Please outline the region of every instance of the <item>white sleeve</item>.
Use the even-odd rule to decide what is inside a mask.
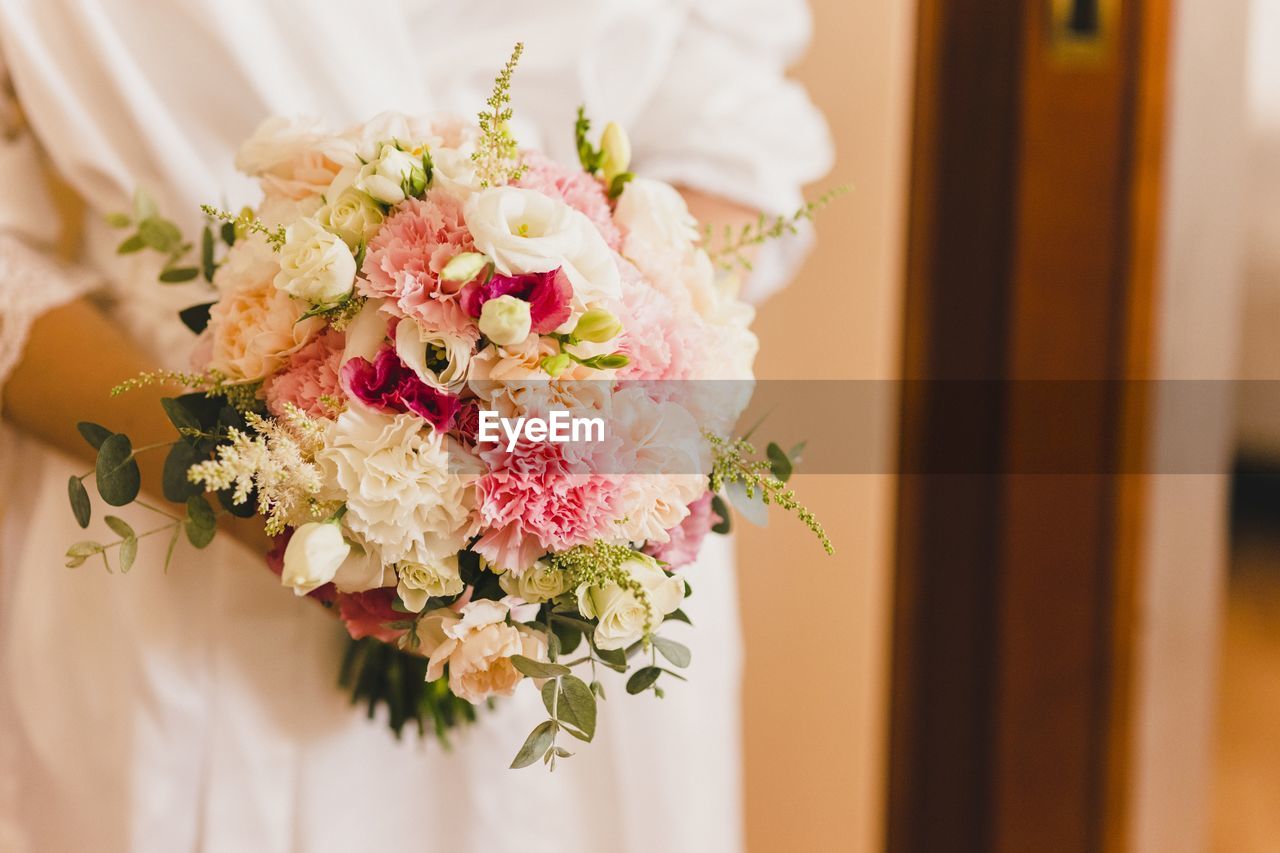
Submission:
[[[21,358],[32,325],[41,314],[70,301],[90,290],[95,280],[87,271],[62,265],[55,260],[50,249],[60,230],[61,222],[52,201],[37,143],[27,127],[3,66],[0,60],[0,386],[5,381]]]
[[[792,213],[802,202],[801,187],[824,176],[832,166],[833,150],[826,122],[802,86],[786,77],[786,68],[808,44],[811,24],[805,0],[700,0],[690,6],[664,76],[632,130],[635,170],[649,176],[715,195],[772,214]],[[747,288],[747,298],[758,299],[783,285],[804,256],[809,241],[807,233],[767,245]]]

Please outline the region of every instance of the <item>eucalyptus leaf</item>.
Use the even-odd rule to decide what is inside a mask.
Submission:
[[[156,216],[152,216],[141,220],[138,226],[138,233],[145,245],[159,251],[169,251],[181,242],[181,233],[173,223]]]
[[[763,503],[758,489],[751,497],[747,495],[746,487],[738,481],[731,481],[725,485],[726,493],[730,501],[744,519],[756,526],[763,527],[767,526],[768,520],[767,506]]]
[[[118,245],[115,252],[120,255],[133,254],[147,247],[141,235],[135,234],[127,238]]]
[[[234,224],[230,222],[222,224],[220,231],[220,235],[221,239],[226,246],[230,247],[235,244],[237,237]]]
[[[770,442],[766,449],[766,456],[770,463],[770,467],[774,477],[783,482],[787,481],[791,477],[793,469],[791,460],[781,447],[774,442]]]
[[[595,652],[597,659],[606,665],[618,671],[625,671],[627,664],[625,651],[621,649],[606,650],[596,647]]]
[[[212,282],[216,268],[214,253],[214,236],[211,226],[206,224],[202,230],[201,237],[201,273],[207,282]]]
[[[720,495],[713,495],[712,502],[712,510],[721,520],[711,527],[712,532],[723,535],[728,534],[731,530],[731,516],[728,510],[726,503]]]
[[[555,716],[557,712],[555,705],[556,694],[558,689],[558,682],[554,679],[548,679],[544,684],[541,691],[542,699],[549,715]]]
[[[180,400],[176,398],[161,398],[161,404],[169,420],[180,432],[184,429],[201,430],[202,426],[197,416]]]
[[[560,678],[559,720],[566,725],[577,729],[585,735],[585,740],[589,741],[595,736],[597,717],[596,699],[587,684],[575,676],[568,675]]]
[[[126,573],[130,570],[136,558],[138,549],[138,540],[136,536],[128,536],[121,543],[118,556],[121,572]]]
[[[158,277],[159,281],[166,284],[190,282],[199,276],[200,270],[193,267],[177,267],[163,270]]]
[[[119,536],[123,538],[135,537],[136,535],[132,527],[122,519],[116,516],[110,515],[106,515],[104,520],[108,527]]]
[[[68,495],[75,519],[81,528],[87,528],[91,518],[91,503],[88,493],[79,477],[73,475],[68,480]]]
[[[534,678],[553,678],[570,674],[570,669],[560,664],[539,661],[520,655],[514,655],[510,659],[514,667],[524,675]]]
[[[175,524],[167,548],[163,566],[163,572],[167,573],[176,547],[181,535],[183,525]]]
[[[184,524],[188,539],[195,548],[205,548],[212,540],[216,532],[216,518],[206,499],[201,495],[194,495],[187,500],[187,512]]]
[[[200,334],[207,328],[210,318],[211,307],[215,303],[204,303],[193,305],[179,311],[179,318],[193,333]]]
[[[97,489],[104,501],[112,506],[123,506],[133,501],[139,493],[141,481],[140,471],[136,462],[133,458],[131,442],[127,436],[117,433],[106,438],[99,448],[95,470]]]
[[[86,540],[78,542],[69,547],[66,552],[66,556],[71,557],[86,557],[91,556],[103,550],[103,546],[96,542]]]
[[[638,670],[630,677],[626,685],[627,693],[633,695],[638,694],[650,688],[657,680],[663,671],[657,667],[649,666]]]
[[[665,621],[677,621],[692,625],[691,621],[687,614],[682,609],[678,609],[668,614],[665,618]]]
[[[691,662],[691,651],[687,646],[667,638],[654,636],[651,640],[657,651],[673,665],[682,668],[688,667]]]
[[[77,430],[86,441],[96,449],[100,448],[103,442],[113,434],[112,431],[98,424],[92,422],[82,421],[77,424]]]
[[[793,466],[798,466],[802,460],[804,450],[808,441],[801,441],[792,447],[787,454]]]
[[[132,219],[127,213],[119,212],[115,212],[104,215],[104,220],[109,227],[118,228],[122,228],[129,227],[132,223]]]
[[[553,743],[555,731],[555,725],[552,720],[547,720],[537,726],[530,734],[510,765],[510,769],[519,769],[530,765],[541,759]]]
[[[133,202],[134,210],[134,217],[140,221],[156,216],[158,212],[157,206],[151,195],[141,187],[135,189]]]
[[[175,503],[184,503],[191,497],[202,493],[204,487],[190,481],[188,474],[190,468],[204,459],[196,448],[186,441],[180,441],[172,445],[165,459],[162,476],[162,488],[165,499]]]

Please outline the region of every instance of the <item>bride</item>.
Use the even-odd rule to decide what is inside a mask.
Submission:
[[[683,186],[698,217],[719,223],[796,206],[800,184],[823,174],[830,158],[824,125],[803,92],[782,75],[807,38],[808,19],[801,0],[553,0],[517,5],[489,0],[374,0],[370,3],[95,0],[0,0],[0,79],[8,79],[0,123],[0,354],[4,425],[0,436],[0,851],[356,851],[379,850],[733,851],[741,848],[738,663],[741,656],[729,546],[711,542],[693,569],[694,676],[659,702],[610,686],[597,741],[553,773],[506,770],[540,699],[524,690],[442,748],[433,741],[396,740],[348,703],[334,681],[344,633],[322,609],[299,604],[262,565],[261,532],[245,525],[202,552],[180,549],[167,575],[147,548],[129,575],[109,575],[93,564],[65,570],[62,552],[81,537],[66,501],[66,481],[90,465],[73,423],[84,418],[129,433],[140,446],[168,431],[152,390],[110,400],[104,391],[126,377],[159,366],[182,368],[192,342],[175,311],[203,299],[196,285],[161,287],[143,255],[118,256],[103,214],[128,209],[134,188],[144,186],[189,234],[199,229],[199,202],[252,202],[253,188],[233,172],[234,149],[269,114],[307,114],[335,129],[384,111],[476,113],[515,40],[528,45],[514,87],[516,138],[571,162],[573,112],[583,102],[598,127],[614,119],[630,129],[636,172]],[[781,242],[762,257],[750,286],[755,297],[784,281],[798,246]],[[77,235],[72,266],[54,261],[60,220]],[[67,217],[70,193],[81,200],[79,216]],[[54,176],[72,192],[50,194]]]

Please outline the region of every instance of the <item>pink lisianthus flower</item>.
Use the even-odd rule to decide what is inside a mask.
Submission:
[[[427,330],[460,332],[474,325],[456,301],[462,283],[441,281],[440,274],[446,264],[458,254],[474,251],[474,244],[464,222],[461,202],[443,190],[433,189],[422,199],[408,199],[397,207],[369,242],[357,287],[363,296],[387,299],[386,308],[401,316],[417,319]]]
[[[332,407],[323,401],[324,397],[341,398],[340,369],[345,339],[344,333],[328,330],[289,357],[282,371],[268,375],[264,382],[263,391],[269,412],[276,417],[283,416],[285,404],[292,404],[311,417],[328,417],[333,415]]]
[[[377,353],[372,363],[361,357],[352,358],[343,365],[341,372],[342,384],[352,396],[369,406],[385,411],[412,412],[427,421],[440,433],[450,430],[461,406],[458,398],[427,385],[403,362],[392,348],[385,347]]]
[[[689,513],[678,526],[668,531],[669,541],[660,544],[650,543],[643,549],[645,553],[667,564],[668,569],[674,570],[686,566],[695,560],[707,535],[715,525],[723,521],[712,507],[712,494],[708,492],[689,505]]]
[[[464,311],[472,318],[479,318],[486,302],[504,295],[510,295],[529,303],[532,333],[548,334],[569,319],[572,309],[573,286],[559,268],[552,271],[511,276],[495,274],[485,283],[470,282],[461,290],[459,301]]]
[[[524,572],[544,553],[565,550],[606,535],[616,515],[617,478],[593,473],[589,461],[568,461],[560,444],[521,441],[510,453],[501,446],[492,446],[479,453],[489,470],[477,483],[478,508],[483,527],[488,531],[472,548],[498,569]]]
[[[600,181],[578,168],[566,167],[538,152],[524,152],[521,157],[525,170],[516,186],[538,191],[550,197],[558,199],[587,216],[597,228],[611,249],[620,251],[623,240],[623,235],[614,220],[606,192]]]
[[[396,590],[392,587],[385,587],[349,594],[338,594],[337,599],[339,614],[353,640],[371,637],[383,642],[392,643],[405,633],[405,629],[389,628],[386,624],[404,620],[406,615],[395,610],[393,604],[396,598]]]

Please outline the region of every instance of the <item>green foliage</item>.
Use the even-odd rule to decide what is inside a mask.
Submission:
[[[106,438],[99,447],[95,470],[96,483],[99,494],[106,503],[112,506],[123,506],[133,501],[140,491],[141,477],[139,468],[135,460],[132,446],[128,436],[116,433]]]
[[[664,637],[654,636],[651,643],[661,655],[673,665],[682,668],[687,668],[691,662],[691,650],[682,644]]]
[[[68,494],[73,513],[78,524],[82,528],[87,528],[91,518],[91,502],[87,491],[84,486],[81,477],[72,475],[68,480]]]
[[[532,678],[545,678],[541,693],[544,705],[550,718],[536,726],[527,738],[510,765],[514,769],[530,766],[540,758],[553,771],[557,758],[568,757],[572,754],[556,746],[556,735],[562,731],[579,740],[589,742],[594,738],[597,722],[597,693],[578,677],[571,675],[568,666],[537,661],[521,656],[513,656],[511,660],[518,671]]]
[[[201,549],[207,546],[212,540],[216,533],[216,517],[212,509],[203,495],[194,495],[188,498],[186,515],[184,521],[184,526],[188,540],[194,547]]]
[[[628,694],[635,695],[645,691],[654,685],[662,673],[661,668],[654,666],[648,666],[637,670],[627,681],[626,689]]]
[[[825,192],[817,199],[802,206],[791,214],[770,217],[762,212],[756,221],[745,224],[736,234],[730,226],[725,226],[719,241],[714,240],[715,230],[710,224],[704,226],[704,241],[711,259],[724,270],[732,270],[740,265],[750,271],[751,264],[745,254],[747,249],[784,236],[798,233],[798,225],[803,221],[812,220],[832,201],[850,190],[846,185]]]
[[[574,128],[576,148],[582,168],[589,174],[594,174],[600,170],[604,156],[602,151],[591,144],[588,137],[591,125],[590,121],[585,114],[585,105],[579,105],[577,112],[577,116]]]
[[[77,429],[81,435],[95,450],[99,449],[104,441],[113,434],[111,430],[92,422],[78,422]]]

